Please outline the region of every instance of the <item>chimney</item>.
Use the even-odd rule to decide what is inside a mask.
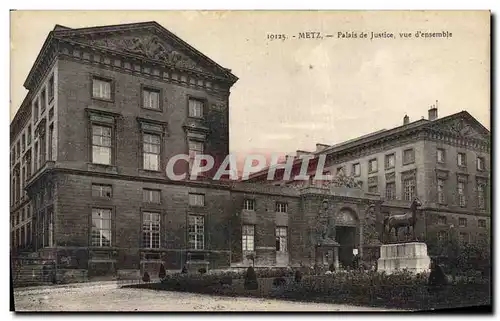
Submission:
[[[438,112],[437,105],[438,101],[436,99],[436,104],[431,106],[431,107],[428,111],[428,120],[431,121],[436,120],[438,117]]]
[[[410,119],[409,119],[408,115],[405,115],[403,119],[403,125],[406,125],[410,123]]]

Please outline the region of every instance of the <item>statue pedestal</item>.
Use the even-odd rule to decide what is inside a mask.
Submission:
[[[339,244],[334,241],[321,241],[316,246],[316,264],[326,266],[324,267],[329,267],[330,264],[334,263],[335,270],[339,270],[338,248]]]
[[[377,271],[381,272],[384,271],[388,274],[394,273],[396,271],[406,269],[411,272],[416,273],[428,272],[430,267],[430,258],[427,253],[427,247],[425,243],[417,242],[410,242],[412,243],[390,244],[385,244],[380,247],[380,257],[377,263]]]

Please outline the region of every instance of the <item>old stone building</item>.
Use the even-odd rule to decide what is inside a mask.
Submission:
[[[249,182],[214,181],[209,173],[202,179],[177,181],[168,179],[164,169],[167,161],[175,155],[203,153],[213,155],[218,166],[229,152],[229,103],[230,89],[237,77],[156,23],[146,23],[74,29],[57,26],[49,34],[24,84],[28,93],[11,124],[11,247],[13,256],[30,255],[56,260],[62,268],[88,271],[89,276],[125,274],[147,270],[156,271],[161,263],[168,269],[205,266],[210,269],[249,266],[292,266],[318,263],[348,265],[356,248],[368,262],[375,258],[384,208],[406,210],[410,198],[416,194],[424,200],[423,219],[426,232],[438,228],[454,221],[464,231],[478,231],[489,224],[489,161],[488,132],[465,112],[436,121],[418,121],[397,129],[319,151],[331,155],[328,165],[333,169],[341,165],[363,177],[363,188],[308,186],[275,186],[259,181],[258,174]],[[379,192],[394,181],[394,197],[389,199]],[[178,174],[189,169],[191,159],[175,163]],[[445,180],[444,199],[438,197],[436,179]],[[368,171],[366,162],[374,158],[381,163]],[[403,193],[408,176],[414,180]],[[456,197],[466,197],[465,203],[456,203]],[[464,157],[457,166],[457,154]],[[405,154],[411,147],[412,157]],[[445,154],[436,154],[442,148]],[[393,161],[387,158],[393,152]]]
[[[422,204],[418,214],[417,233],[421,240],[437,239],[445,242],[453,232],[464,242],[473,242],[487,239],[491,216],[490,199],[490,132],[468,113],[464,111],[439,119],[437,106],[431,106],[428,112],[428,118],[412,122],[405,115],[402,126],[387,130],[383,130],[332,146],[319,143],[315,152],[298,151],[294,161],[293,173],[297,175],[302,163],[299,155],[311,155],[308,172],[312,177],[317,169],[319,155],[326,155],[324,171],[334,176],[343,175],[350,176],[360,183],[362,190],[370,194],[379,195],[383,201],[381,210],[384,215],[406,213],[413,198],[418,197]],[[284,169],[276,169],[275,180],[270,183],[277,185],[301,184],[317,186],[322,182],[294,180],[293,174],[289,180],[283,180]],[[250,182],[265,182],[267,177],[267,169],[251,176]]]

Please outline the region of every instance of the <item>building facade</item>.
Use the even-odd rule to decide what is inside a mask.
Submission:
[[[29,91],[11,124],[11,248],[13,256],[30,255],[57,260],[61,267],[88,271],[89,276],[122,274],[158,270],[160,263],[173,270],[202,266],[212,269],[249,266],[292,266],[317,263],[347,265],[352,258],[353,249],[357,249],[367,261],[376,257],[376,237],[367,232],[382,229],[375,222],[383,219],[384,208],[406,210],[410,197],[417,193],[425,202],[425,229],[437,229],[445,216],[446,224],[456,221],[460,228],[475,230],[477,224],[489,225],[489,148],[486,142],[489,133],[464,112],[459,115],[472,137],[444,136],[435,128],[426,136],[418,129],[388,135],[375,142],[355,145],[344,154],[324,145],[330,170],[342,166],[359,174],[366,182],[361,189],[314,186],[275,186],[260,182],[258,174],[249,182],[213,181],[211,171],[199,180],[170,180],[165,173],[166,162],[176,155],[185,154],[188,158],[177,162],[174,171],[179,175],[189,170],[194,155],[201,153],[213,155],[216,170],[229,152],[229,99],[231,86],[237,81],[237,77],[156,23],[149,22],[124,25],[74,29],[58,26],[49,34],[24,84]],[[387,199],[380,191],[393,181],[395,198]],[[413,147],[413,163],[402,164],[403,153]],[[389,153],[395,154],[392,173],[383,167]],[[409,196],[402,192],[408,176],[415,180]],[[455,166],[455,153],[465,154],[465,166]],[[365,163],[376,157],[380,164],[369,171]],[[446,184],[444,199],[436,196],[441,184]],[[333,236],[334,243],[324,243],[319,234]],[[484,182],[484,198],[479,199],[479,182]],[[478,157],[482,158],[481,168],[473,166]],[[445,150],[438,163],[437,148]]]

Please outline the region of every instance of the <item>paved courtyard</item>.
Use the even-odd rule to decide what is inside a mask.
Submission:
[[[46,287],[23,289],[17,289],[14,293],[16,311],[385,311],[382,309],[334,304],[325,304],[294,302],[253,298],[235,298],[186,293],[119,288],[115,283],[100,283],[96,284],[77,285],[56,287]]]

